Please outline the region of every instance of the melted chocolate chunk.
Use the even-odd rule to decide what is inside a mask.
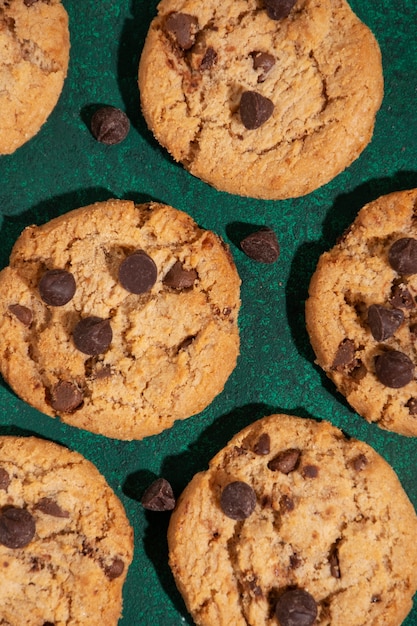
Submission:
[[[401,325],[404,319],[404,314],[402,310],[398,309],[391,309],[381,305],[374,304],[369,307],[367,320],[373,337],[378,341],[384,341],[392,336]]]
[[[392,268],[400,274],[404,274],[409,275],[417,272],[417,239],[409,237],[398,239],[391,247],[388,254],[389,262]]]
[[[414,365],[408,356],[401,352],[396,350],[391,350],[375,357],[375,372],[379,381],[386,386],[392,388],[400,388],[408,384],[413,379],[414,373]]]
[[[29,327],[33,320],[33,314],[31,310],[27,307],[23,305],[17,304],[13,304],[8,307],[9,311],[25,326]]]
[[[302,470],[303,476],[307,478],[315,478],[317,477],[319,472],[319,468],[317,466],[313,465],[305,465]]]
[[[53,409],[60,413],[60,412],[67,413],[71,413],[77,409],[80,408],[83,403],[83,393],[74,383],[67,381],[59,381],[50,391],[49,402]]]
[[[256,495],[251,486],[244,482],[240,481],[235,481],[225,486],[221,494],[220,503],[221,508],[225,515],[234,520],[243,520],[249,517],[255,509],[256,503]]]
[[[157,268],[152,258],[143,251],[139,250],[126,257],[119,267],[118,277],[121,284],[126,290],[137,295],[145,293],[150,290],[155,283],[157,278]]]
[[[166,17],[165,24],[165,28],[173,37],[179,47],[184,50],[188,50],[194,45],[196,33],[198,32],[198,21],[196,17],[185,13],[175,12]]]
[[[85,354],[93,356],[101,354],[107,350],[112,340],[112,331],[109,319],[104,319],[94,316],[90,316],[80,320],[73,330],[73,337],[74,343],[78,350]]]
[[[317,605],[313,597],[306,591],[299,588],[290,589],[283,593],[278,599],[276,605],[276,615],[279,621],[280,626],[311,626],[316,619],[318,610]]]
[[[361,453],[352,459],[352,466],[354,470],[359,472],[364,470],[368,463],[368,460],[365,454]]]
[[[279,244],[275,232],[270,228],[264,227],[259,230],[245,237],[240,243],[241,248],[248,257],[256,261],[269,264],[277,261],[280,251]]]
[[[200,69],[201,71],[205,71],[209,69],[214,65],[217,60],[217,53],[212,47],[208,47],[201,61],[199,70]]]
[[[130,129],[130,123],[126,114],[121,110],[115,107],[109,106],[105,106],[96,110],[91,119],[90,124],[91,131],[96,140],[107,145],[114,145],[123,141],[126,137]]]
[[[275,64],[275,57],[268,53],[259,51],[255,51],[251,53],[253,61],[253,68],[256,70],[260,69],[261,71],[256,82],[260,83],[264,82],[266,78],[268,73],[272,68]]]
[[[29,544],[34,537],[36,528],[34,519],[27,509],[10,506],[3,508],[0,512],[0,544],[12,549],[22,548]]]
[[[175,505],[175,499],[171,485],[165,478],[159,478],[152,483],[145,491],[141,499],[142,506],[147,509],[153,511],[168,511],[174,509]]]
[[[411,309],[415,307],[415,301],[413,297],[410,292],[405,285],[401,284],[397,284],[392,287],[390,301],[393,307],[401,309]]]
[[[246,129],[251,130],[257,129],[265,123],[272,115],[274,108],[273,102],[268,98],[255,91],[246,91],[242,93],[239,107],[241,120]]]
[[[346,366],[351,364],[354,360],[355,354],[355,349],[354,342],[347,338],[340,343],[338,348],[334,359],[332,365],[332,370],[341,370]]]
[[[10,477],[8,473],[5,469],[0,467],[0,490],[7,491],[11,481]]]
[[[301,454],[301,450],[294,448],[290,448],[279,453],[270,461],[269,461],[267,466],[270,470],[275,471],[279,471],[285,474],[288,474],[296,469],[298,466]]]
[[[281,512],[290,512],[294,510],[295,506],[294,500],[289,496],[285,494],[281,496],[279,503]]]
[[[288,17],[293,7],[296,3],[296,0],[264,0],[264,4],[268,17],[274,20],[279,20]]]
[[[117,557],[110,563],[112,564],[104,566],[104,571],[107,578],[111,580],[115,579],[121,576],[124,571],[125,566],[123,560]]]
[[[47,497],[40,499],[35,506],[35,509],[39,510],[44,514],[59,518],[69,518],[70,516],[68,512],[64,510],[58,505],[56,501]]]
[[[268,433],[262,433],[259,438],[258,440],[253,447],[253,450],[255,454],[261,455],[265,455],[269,454],[270,450],[270,437]]]
[[[174,289],[178,290],[182,290],[191,288],[198,277],[196,270],[192,269],[188,270],[184,269],[182,263],[177,260],[167,273],[163,279],[163,284]]]
[[[62,306],[68,303],[74,296],[76,289],[76,285],[74,277],[70,272],[61,269],[47,270],[42,276],[39,282],[38,288],[41,299],[47,304],[51,306]]]
[[[407,402],[405,406],[408,408],[410,415],[417,415],[417,398],[415,397],[411,397]]]

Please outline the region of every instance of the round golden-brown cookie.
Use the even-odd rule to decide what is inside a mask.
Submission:
[[[238,317],[240,280],[228,248],[216,234],[201,228],[186,214],[166,205],[155,203],[136,205],[131,201],[109,200],[69,212],[41,226],[27,227],[14,245],[8,266],[0,274],[0,372],[19,396],[41,411],[83,429],[120,439],[140,439],[170,427],[176,419],[183,419],[203,410],[221,390],[236,364],[239,348]]]
[[[294,626],[299,623],[305,626],[399,626],[412,607],[412,597],[417,587],[417,516],[392,467],[367,444],[345,437],[341,431],[328,423],[282,415],[271,415],[252,424],[236,435],[211,461],[207,470],[195,475],[180,497],[171,518],[168,533],[170,563],[177,585],[196,624],[203,626]]]
[[[220,190],[240,195],[268,199],[279,199],[302,196],[328,182],[357,158],[371,139],[376,115],[383,97],[383,80],[380,50],[372,33],[354,14],[345,0],[298,0],[286,18],[271,19],[267,4],[279,4],[279,0],[228,0],[219,4],[218,0],[162,0],[158,6],[158,14],[151,23],[139,63],[139,85],[142,109],[146,122],[158,141],[193,174]]]
[[[44,123],[55,106],[61,93],[68,67],[70,46],[67,13],[60,0],[0,0],[0,112],[0,154],[10,154],[34,136]]]
[[[331,250],[322,254],[310,283],[309,297],[306,303],[306,324],[318,363],[355,410],[368,421],[375,422],[385,429],[409,436],[417,436],[417,404],[416,355],[415,346],[417,334],[417,190],[408,190],[383,196],[363,207],[348,230]]]
[[[68,625],[79,626],[116,626],[121,615],[122,589],[133,554],[133,534],[122,504],[95,466],[78,453],[51,442],[33,437],[4,437],[0,438],[0,558],[2,577],[0,588],[0,613],[2,623],[12,626]]]

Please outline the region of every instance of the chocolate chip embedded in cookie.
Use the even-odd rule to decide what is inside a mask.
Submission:
[[[168,527],[169,562],[178,587],[195,622],[200,626],[217,626],[221,624],[268,626],[274,624],[281,626],[367,626],[371,624],[400,625],[412,607],[412,599],[417,587],[417,516],[393,469],[369,445],[345,436],[341,431],[328,423],[284,415],[273,415],[259,420],[238,433],[210,462],[207,470],[195,475],[178,499]]]
[[[160,144],[192,174],[220,190],[251,197],[277,199],[302,196],[328,182],[359,156],[372,138],[375,116],[382,101],[383,85],[381,57],[378,45],[372,33],[353,13],[345,0],[226,0],[206,0],[203,4],[191,0],[163,0],[158,5],[158,14],[151,23],[140,60],[138,78],[142,111],[146,122]]]
[[[184,419],[203,410],[223,388],[236,363],[239,350],[238,316],[240,280],[228,248],[216,234],[201,228],[186,214],[162,204],[135,205],[131,201],[110,200],[73,211],[39,227],[33,226],[24,230],[13,248],[9,266],[0,273],[0,372],[19,396],[41,411],[80,428],[121,439],[141,439],[171,426],[176,419]]]
[[[409,436],[417,436],[416,400],[417,388],[415,346],[417,322],[417,233],[416,219],[417,190],[408,190],[381,197],[362,208],[345,236],[329,251],[323,254],[312,277],[306,307],[306,324],[318,363],[357,412],[370,422],[375,422],[383,428]]]
[[[122,590],[133,555],[133,533],[121,503],[94,465],[79,454],[54,443],[33,437],[4,437],[0,438],[0,561],[2,565],[2,583],[0,587],[0,612],[3,623],[33,626],[62,623],[78,626],[116,626],[121,615],[122,601]]]

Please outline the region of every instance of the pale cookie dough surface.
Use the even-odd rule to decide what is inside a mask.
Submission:
[[[417,382],[415,373],[417,320],[417,274],[405,274],[393,268],[389,261],[389,252],[393,243],[403,238],[417,238],[417,190],[408,190],[381,197],[362,208],[350,228],[333,248],[321,256],[310,284],[309,297],[306,303],[306,324],[317,361],[355,410],[368,421],[375,422],[383,428],[410,436],[417,436]],[[390,351],[396,351],[405,355],[410,369],[410,381],[395,389],[382,383],[376,374],[375,364],[379,356]],[[378,304],[386,311],[399,317],[400,323],[387,338],[374,337],[369,322],[369,308]]]
[[[0,437],[0,622],[8,626],[116,626],[121,615],[123,586],[133,554],[133,533],[121,503],[94,465],[79,454],[54,443],[36,438]],[[3,515],[9,507],[25,511],[27,518],[31,519],[33,535],[27,544],[9,548],[2,543],[8,535],[4,532]],[[23,530],[29,526],[27,522],[16,527],[14,539],[22,544]]]
[[[356,159],[371,139],[376,115],[384,95],[380,49],[372,33],[353,13],[345,0],[298,0],[288,17],[281,20],[270,19],[259,0],[228,0],[220,4],[215,0],[202,3],[195,0],[162,0],[158,7],[158,15],[151,23],[139,65],[139,82],[142,110],[147,123],[159,142],[194,175],[221,190],[245,196],[274,199],[302,196],[326,183]],[[241,97],[244,91],[254,91],[271,100],[274,106],[272,116],[258,128],[249,131],[242,123],[239,108]],[[167,20],[175,12],[197,18],[198,26],[194,45],[189,49],[183,50],[167,27]],[[254,67],[254,52],[271,54],[275,62],[268,72]]]
[[[155,203],[136,205],[132,201],[111,200],[72,211],[38,227],[27,227],[13,247],[9,265],[0,274],[0,369],[4,377],[20,397],[41,411],[83,429],[121,439],[141,439],[171,426],[176,419],[183,419],[203,410],[223,388],[236,363],[239,350],[239,337],[237,319],[240,302],[240,280],[228,248],[216,234],[201,228],[186,214],[171,207]],[[125,289],[119,281],[118,271],[123,261],[138,249],[147,254],[156,265],[156,282],[148,292],[137,295]],[[111,344],[101,353],[90,357],[78,349],[73,340],[74,329],[80,320],[91,316],[109,321],[112,331]],[[74,297],[64,306],[50,306],[40,298],[39,283],[44,273],[52,269],[65,269],[73,274],[76,286]],[[62,382],[82,399],[77,406],[67,411],[57,409],[51,401]],[[196,276],[188,288],[175,288],[166,284],[168,273],[176,263]],[[29,320],[23,320],[20,306],[29,311]]]
[[[171,518],[168,533],[171,567],[179,589],[196,624],[207,626],[279,626],[274,608],[284,593],[291,588],[301,589],[311,595],[317,607],[315,626],[399,626],[410,610],[417,582],[416,514],[394,471],[369,445],[356,440],[346,438],[341,431],[328,423],[281,415],[273,415],[257,421],[240,432],[211,461],[207,470],[195,475],[180,497]],[[248,517],[237,521],[225,515],[220,504],[224,488],[236,480],[248,484],[255,494],[255,507]],[[292,468],[286,463],[273,469],[278,457],[289,450],[298,452],[298,459]],[[285,624],[312,624],[294,616],[294,620]]]
[[[69,37],[68,16],[60,0],[0,0],[0,154],[10,154],[34,136],[44,123],[55,106],[61,93],[68,67],[70,44]]]

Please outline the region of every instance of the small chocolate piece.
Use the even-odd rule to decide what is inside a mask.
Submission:
[[[273,102],[268,98],[255,91],[246,91],[242,93],[239,107],[241,120],[244,126],[249,130],[253,130],[258,128],[264,124],[272,115],[274,108]]]
[[[180,261],[176,261],[167,273],[163,279],[163,284],[174,289],[179,290],[189,289],[193,286],[195,281],[199,277],[195,269],[186,270]]]
[[[47,304],[51,306],[62,306],[68,303],[74,296],[76,289],[75,279],[72,273],[61,269],[53,269],[45,272],[40,279],[38,287],[41,299]]]
[[[302,469],[303,476],[306,478],[315,478],[317,477],[319,472],[319,468],[318,467],[314,465],[308,464],[309,465],[305,465]]]
[[[215,63],[217,59],[217,53],[212,47],[208,47],[201,61],[199,69],[202,71],[205,71],[211,68]]]
[[[279,20],[288,17],[293,7],[296,3],[296,0],[264,0],[264,4],[268,17],[274,20]]]
[[[36,3],[39,0],[24,0],[24,5],[28,7],[29,7]]]
[[[125,566],[124,562],[121,558],[116,557],[111,564],[104,567],[104,571],[106,576],[109,580],[113,580],[121,576],[124,570]]]
[[[289,496],[285,494],[283,495],[282,495],[279,501],[280,511],[283,512],[290,512],[294,510],[295,508],[295,503],[293,499]]]
[[[359,472],[364,470],[365,468],[368,464],[368,460],[365,454],[361,453],[352,459],[352,466],[354,470]]]
[[[73,337],[74,343],[78,350],[85,354],[94,356],[105,352],[108,348],[112,340],[112,330],[109,320],[94,316],[90,316],[80,320],[73,330]]]
[[[417,239],[409,237],[405,237],[398,240],[392,244],[388,254],[388,259],[392,268],[400,274],[404,274],[409,275],[417,272]]]
[[[59,381],[50,391],[50,396],[49,401],[52,408],[58,412],[71,413],[81,406],[83,402],[83,393],[74,383],[67,381]]]
[[[253,68],[256,70],[260,69],[262,71],[258,76],[257,82],[260,83],[264,82],[268,73],[272,68],[275,64],[275,57],[268,53],[259,51],[255,51],[251,53],[253,60]]]
[[[60,518],[68,518],[70,517],[69,513],[61,508],[56,501],[51,498],[45,497],[36,503],[34,508],[41,511],[43,513],[50,516]]]
[[[276,615],[279,621],[280,626],[311,626],[316,619],[318,610],[317,605],[313,597],[306,591],[299,588],[289,589],[282,594],[278,599],[276,606]]]
[[[301,454],[301,450],[294,448],[289,448],[291,449],[284,450],[277,454],[268,464],[268,468],[272,471],[279,471],[285,474],[288,474],[296,469],[298,465]]]
[[[345,338],[339,345],[335,356],[332,365],[332,370],[341,370],[346,366],[351,364],[354,360],[355,354],[355,348],[354,343],[351,339]]]
[[[254,510],[256,505],[256,495],[251,486],[244,482],[240,481],[234,481],[225,486],[220,497],[220,506],[225,515],[231,519],[239,521],[248,518]]]
[[[396,350],[391,350],[375,357],[375,372],[379,381],[386,386],[392,388],[400,388],[408,384],[413,379],[414,373],[414,364],[406,354]]]
[[[91,131],[96,140],[107,145],[114,145],[123,141],[126,137],[130,129],[130,122],[126,114],[121,110],[112,106],[105,106],[96,110],[91,119],[90,124]]]
[[[34,537],[36,528],[34,518],[27,509],[10,506],[6,506],[0,512],[0,544],[12,549],[22,548],[29,544]]]
[[[270,453],[270,437],[268,433],[262,433],[259,438],[258,440],[253,447],[253,450],[255,454],[262,455],[266,455]]]
[[[119,267],[118,277],[121,284],[127,291],[138,295],[149,291],[155,283],[157,278],[157,268],[152,258],[143,251],[139,250],[126,257]]]
[[[141,499],[142,506],[147,509],[153,511],[168,511],[174,509],[176,503],[172,488],[169,482],[163,478],[159,478],[152,483],[145,491]]]
[[[404,405],[408,408],[410,415],[415,416],[413,415],[417,415],[417,399],[416,397],[412,397],[407,401],[408,402]]]
[[[264,227],[259,230],[245,237],[240,243],[240,245],[244,253],[250,258],[256,261],[269,264],[276,262],[279,256],[280,250],[279,244],[275,233],[270,227]]]
[[[410,292],[404,284],[395,284],[392,289],[391,292],[390,302],[393,307],[403,309],[411,309],[415,307],[415,301],[413,297]]]
[[[169,14],[165,21],[165,29],[171,34],[172,34],[177,44],[181,49],[186,50],[190,49],[194,45],[196,33],[198,32],[199,27],[197,18],[185,13],[176,12]]]
[[[368,316],[367,320],[373,337],[378,341],[384,341],[393,335],[401,325],[404,319],[404,314],[402,310],[398,309],[393,309],[377,304],[373,304],[368,309]]]
[[[17,304],[11,304],[8,308],[11,313],[25,326],[29,327],[33,320],[33,314],[31,310],[27,307],[23,305]]]
[[[340,579],[341,577],[340,565],[337,544],[333,545],[329,555],[329,562],[331,575],[335,578]]]
[[[8,473],[5,469],[0,467],[0,490],[7,491],[11,481],[10,477]]]

